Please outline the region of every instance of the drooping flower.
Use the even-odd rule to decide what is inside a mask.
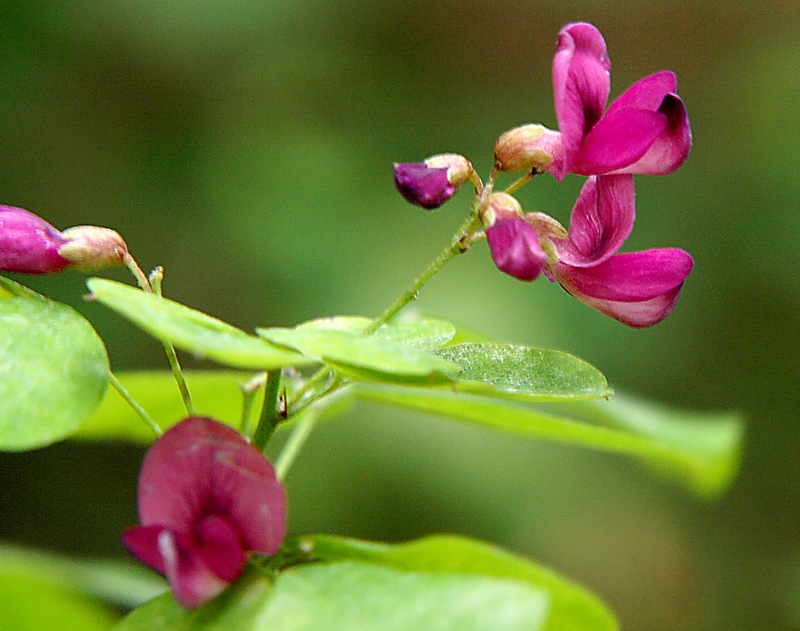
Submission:
[[[547,263],[545,273],[550,280],[559,282],[566,291],[589,306],[631,327],[640,328],[651,326],[661,321],[672,311],[684,282],[693,267],[693,259],[687,252],[675,248],[655,249],[629,253],[617,253],[632,229],[634,217],[634,198],[633,175],[591,176],[584,185],[572,212],[566,238],[553,231],[543,236],[555,246],[555,258]],[[541,224],[540,232],[547,232],[546,226]]]
[[[95,226],[78,226],[61,232],[40,217],[24,209],[0,205],[0,271],[33,274],[55,273],[69,267],[88,271],[121,264],[127,254],[127,248],[119,233],[109,229]]]
[[[659,175],[673,172],[684,162],[691,148],[691,129],[684,105],[676,93],[677,81],[673,72],[664,71],[653,74],[633,84],[604,112],[610,90],[610,63],[605,42],[597,28],[587,23],[570,23],[560,31],[553,66],[554,99],[559,132],[546,131],[539,140],[525,143],[526,151],[539,153],[543,151],[553,158],[545,168],[560,181],[568,173],[591,175],[623,173]],[[514,163],[505,164],[499,159],[499,166],[505,170],[526,170],[512,167],[525,165],[525,160],[519,159]]]
[[[138,482],[138,508],[140,525],[123,532],[123,543],[140,560],[166,577],[178,601],[187,609],[200,606],[220,593],[242,573],[249,551],[270,555],[277,552],[286,531],[286,502],[284,490],[268,461],[236,431],[210,418],[188,417],[166,432],[153,445],[145,457]]]
[[[541,247],[536,230],[523,216],[522,209],[518,201],[510,195],[501,192],[491,194],[487,199],[482,212],[482,217],[486,230],[486,237],[494,262],[501,271],[523,281],[533,281],[541,274],[548,259]]]
[[[429,158],[419,163],[395,163],[394,167],[396,187],[406,200],[413,204],[426,209],[436,209],[451,198],[462,184],[468,180],[473,172],[472,164],[463,156],[456,154],[440,154]]]

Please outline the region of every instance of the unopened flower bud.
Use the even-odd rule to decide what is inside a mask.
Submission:
[[[0,205],[0,271],[34,274],[41,274],[57,272],[70,265],[70,261],[59,254],[59,249],[64,243],[63,235],[45,220],[24,209]]]
[[[559,132],[554,131],[537,124],[528,124],[510,130],[501,135],[495,145],[495,161],[498,169],[505,172],[521,172],[530,171],[543,172],[561,152],[561,141]]]
[[[64,241],[58,250],[58,254],[72,263],[75,268],[86,271],[95,270],[122,264],[128,252],[125,242],[117,232],[111,229],[94,226],[78,226],[65,230],[62,234]]]
[[[520,280],[529,281],[535,280],[541,273],[548,259],[540,244],[536,230],[524,217],[519,202],[508,193],[493,193],[487,200],[481,217],[487,227],[486,236],[494,262],[500,270]]]
[[[469,179],[473,172],[473,168],[470,162],[463,156],[456,154],[440,154],[429,158],[419,163],[394,163],[395,181],[397,188],[406,200],[415,205],[428,209],[438,208],[452,197],[461,185]]]
[[[491,228],[498,220],[507,220],[522,216],[523,212],[519,201],[510,194],[502,192],[496,192],[488,196],[481,210],[481,218],[484,224],[487,228]]]

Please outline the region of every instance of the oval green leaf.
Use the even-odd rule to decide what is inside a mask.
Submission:
[[[442,320],[425,318],[423,319],[404,321],[383,325],[371,335],[377,338],[423,350],[432,351],[440,348],[455,337],[456,329],[452,323]],[[347,331],[353,333],[363,333],[374,321],[368,318],[355,316],[336,316],[313,320],[297,325],[297,329],[330,329]]]
[[[312,364],[313,360],[286,349],[277,347],[263,339],[249,334],[231,325],[174,301],[141,291],[131,286],[105,279],[92,278],[87,281],[87,285],[96,299],[158,339],[170,342],[181,349],[232,367],[269,370],[287,366],[296,366]]]
[[[8,279],[0,277],[0,450],[23,450],[45,446],[69,436],[93,413],[102,399],[109,381],[109,366],[104,344],[88,321],[70,307],[50,300]]]
[[[683,422],[689,429],[667,431],[665,427],[674,427],[674,420],[680,413],[659,416],[655,408],[650,409],[651,419],[657,417],[658,431],[633,431],[633,424],[642,420],[635,410],[624,412],[631,417],[619,420],[616,427],[600,426],[545,412],[540,409],[497,399],[437,389],[381,384],[358,383],[352,386],[357,397],[448,417],[490,429],[577,445],[597,450],[627,454],[640,460],[671,479],[681,482],[699,495],[710,496],[721,493],[731,482],[736,470],[741,443],[741,419],[726,414],[722,419],[709,419],[701,426],[688,419]],[[606,402],[594,401],[584,403],[588,415],[598,416]],[[614,418],[619,413],[611,406],[606,413]]]
[[[379,375],[380,380],[392,380],[392,377],[426,379],[458,371],[457,365],[428,352],[376,336],[368,336],[345,330],[330,328],[300,327],[296,328],[258,328],[257,333],[271,342],[297,351],[313,359],[320,361],[346,373],[352,368],[355,375],[369,372]]]
[[[460,368],[454,388],[461,391],[526,401],[547,402],[575,400],[605,397],[612,394],[605,377],[601,372],[583,360],[561,351],[495,343],[464,343],[437,350],[437,355],[458,364]]]

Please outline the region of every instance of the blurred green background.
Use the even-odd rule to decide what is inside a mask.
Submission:
[[[741,476],[722,500],[703,503],[621,458],[496,435],[446,421],[366,406],[319,428],[289,476],[292,532],[323,531],[395,541],[441,531],[483,537],[545,562],[603,596],[629,630],[800,629],[800,428],[797,411],[800,370],[800,179],[796,174],[800,144],[800,4],[793,1],[621,2],[221,0],[76,0],[72,2],[7,1],[0,3],[0,202],[36,211],[60,228],[89,222],[118,229],[143,267],[166,267],[165,294],[250,330],[259,325],[285,325],[326,314],[376,314],[429,262],[461,221],[470,199],[465,191],[435,214],[410,207],[393,189],[390,164],[451,150],[467,155],[485,178],[491,166],[493,142],[506,129],[529,121],[555,126],[549,70],[557,32],[565,22],[587,19],[602,29],[612,58],[612,97],[646,73],[673,69],[692,121],[696,146],[684,168],[668,178],[637,178],[638,225],[625,248],[682,247],[697,261],[674,315],[653,329],[635,332],[590,310],[544,280],[529,285],[498,274],[483,244],[450,265],[422,294],[416,307],[507,341],[569,350],[599,366],[616,388],[687,408],[743,410],[750,420]],[[135,486],[142,451],[124,445],[95,447],[69,443],[32,453],[0,454],[0,538],[80,555],[124,557],[118,532],[135,522]],[[165,366],[158,344],[97,305],[82,303],[83,276],[68,274],[55,279],[22,279],[33,288],[78,307],[105,337],[115,369]],[[562,187],[542,177],[518,194],[527,210],[546,210],[565,222],[582,179],[572,175]]]

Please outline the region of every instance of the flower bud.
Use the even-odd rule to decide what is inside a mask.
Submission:
[[[70,261],[59,254],[59,249],[65,241],[62,234],[45,220],[24,209],[0,205],[0,271],[34,274],[40,274],[57,272],[70,265]]]
[[[546,170],[561,151],[561,145],[560,134],[537,124],[528,124],[508,131],[501,135],[495,145],[495,160],[497,168],[505,172],[516,172],[531,171],[542,172]]]
[[[489,196],[482,212],[482,219],[487,227],[486,236],[494,262],[500,270],[520,280],[529,281],[535,280],[541,273],[548,259],[540,244],[536,230],[523,216],[520,204],[514,197],[505,193],[494,193]]]
[[[62,234],[64,242],[58,250],[58,254],[72,263],[75,268],[85,271],[90,271],[122,264],[128,252],[125,242],[117,232],[111,229],[94,226],[78,226],[65,230]]]
[[[431,157],[420,163],[394,163],[396,187],[406,200],[413,204],[426,209],[438,208],[452,197],[461,185],[469,179],[473,172],[472,164],[463,156],[456,154],[441,154]]]
[[[498,220],[505,220],[523,216],[522,208],[518,200],[508,193],[500,192],[496,192],[488,196],[481,210],[481,218],[484,224],[487,228],[491,228]]]

